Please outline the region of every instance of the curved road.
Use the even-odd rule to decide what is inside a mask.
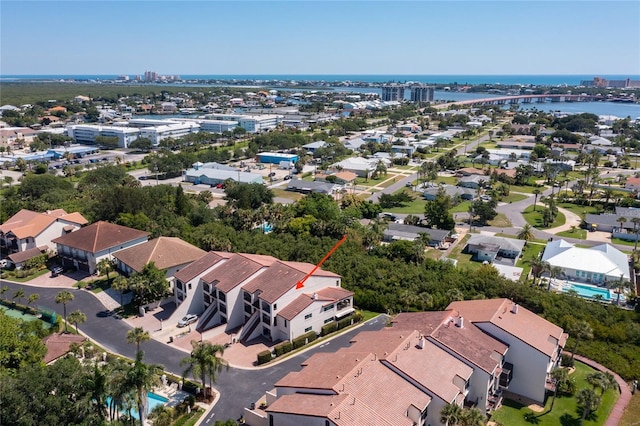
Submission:
[[[212,424],[217,420],[237,419],[243,414],[244,408],[255,402],[269,390],[273,389],[275,383],[289,372],[301,370],[301,363],[316,352],[335,352],[338,348],[347,346],[354,335],[361,331],[378,330],[386,325],[385,316],[379,316],[354,329],[269,367],[248,370],[235,368],[220,373],[215,387],[220,393],[220,398],[213,410],[208,412],[203,424]],[[87,316],[87,321],[78,327],[82,332],[107,350],[133,359],[135,354],[135,345],[126,343],[126,334],[132,327],[125,322],[113,317],[101,318],[96,316],[97,312],[106,309],[90,291],[64,288],[74,294],[74,300],[67,304],[67,313],[80,308]],[[163,365],[166,371],[182,377],[183,368],[179,362],[187,356],[184,352],[152,339],[141,344],[141,348],[145,353],[145,362]],[[63,306],[55,303],[55,296],[63,288],[44,288],[6,281],[0,281],[0,286],[6,286],[10,288],[6,294],[9,299],[17,288],[23,288],[27,298],[30,294],[37,293],[41,296],[37,304],[52,309],[62,316]]]

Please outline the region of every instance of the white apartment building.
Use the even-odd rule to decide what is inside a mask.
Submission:
[[[158,146],[161,141],[168,138],[178,139],[191,133],[196,133],[200,131],[200,126],[196,123],[183,122],[185,123],[175,123],[152,127],[147,127],[139,129],[140,137],[144,137],[150,139],[152,142],[153,146]]]
[[[237,333],[238,340],[250,340],[261,335],[272,340],[290,340],[302,334],[312,331],[320,333],[323,325],[346,316],[353,312],[353,293],[341,288],[341,276],[319,269],[308,277],[300,289],[297,284],[311,272],[315,265],[296,262],[284,262],[270,256],[236,253],[210,252],[175,274],[174,297],[178,307],[172,316],[179,318],[189,313],[201,315],[196,328],[203,330],[216,326],[224,326],[226,330],[241,328]]]
[[[215,114],[209,114],[205,116],[206,119],[226,121],[233,121],[237,122],[239,126],[243,128],[250,133],[258,133],[264,131],[274,130],[283,119],[282,115],[269,114],[255,115],[233,114],[213,113]]]
[[[232,120],[197,120],[197,122],[200,126],[201,131],[212,133],[216,133],[220,134],[229,131],[233,131],[239,125],[238,121]]]
[[[140,130],[136,128],[96,125],[86,124],[88,125],[72,125],[67,127],[68,135],[73,138],[76,143],[85,144],[95,144],[95,140],[97,136],[112,137],[118,137],[118,147],[127,148],[129,144],[140,136]]]

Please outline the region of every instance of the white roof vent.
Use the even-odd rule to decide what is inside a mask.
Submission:
[[[518,313],[518,304],[514,304],[511,310],[511,313],[516,314]]]
[[[317,293],[313,293],[313,300],[317,300],[318,299],[318,295]]]
[[[458,316],[457,324],[456,324],[459,328],[463,328],[464,326],[464,319],[461,315],[459,318]]]

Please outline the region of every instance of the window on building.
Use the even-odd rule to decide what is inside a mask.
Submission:
[[[334,308],[334,304],[329,304],[331,305],[328,305],[324,307],[323,308],[323,312],[325,312],[329,310],[332,310]]]
[[[329,317],[331,318],[328,318],[324,320],[324,324],[330,323],[330,322],[334,321],[333,317]]]
[[[285,319],[284,322],[284,327],[287,328],[288,326],[288,320]]]
[[[311,326],[306,328],[305,328],[304,332],[306,333],[312,331],[312,327]]]
[[[219,300],[220,300],[224,302],[226,302],[226,294],[221,291],[218,291],[218,296]]]
[[[274,317],[273,325],[275,326],[279,325],[277,323],[277,317]]]
[[[192,288],[192,283],[188,283],[188,289],[191,290]]]
[[[276,311],[277,309],[277,304],[274,304],[273,306],[273,310]]]
[[[307,314],[305,316],[305,320],[308,320],[312,318],[312,313]]]
[[[262,300],[261,307],[262,305],[262,310],[266,312],[270,312],[271,310],[270,306],[267,302],[263,301]]]

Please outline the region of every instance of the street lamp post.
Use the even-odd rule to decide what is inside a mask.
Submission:
[[[159,184],[158,179],[158,167],[156,162],[154,165],[154,169],[156,181],[156,187]]]

